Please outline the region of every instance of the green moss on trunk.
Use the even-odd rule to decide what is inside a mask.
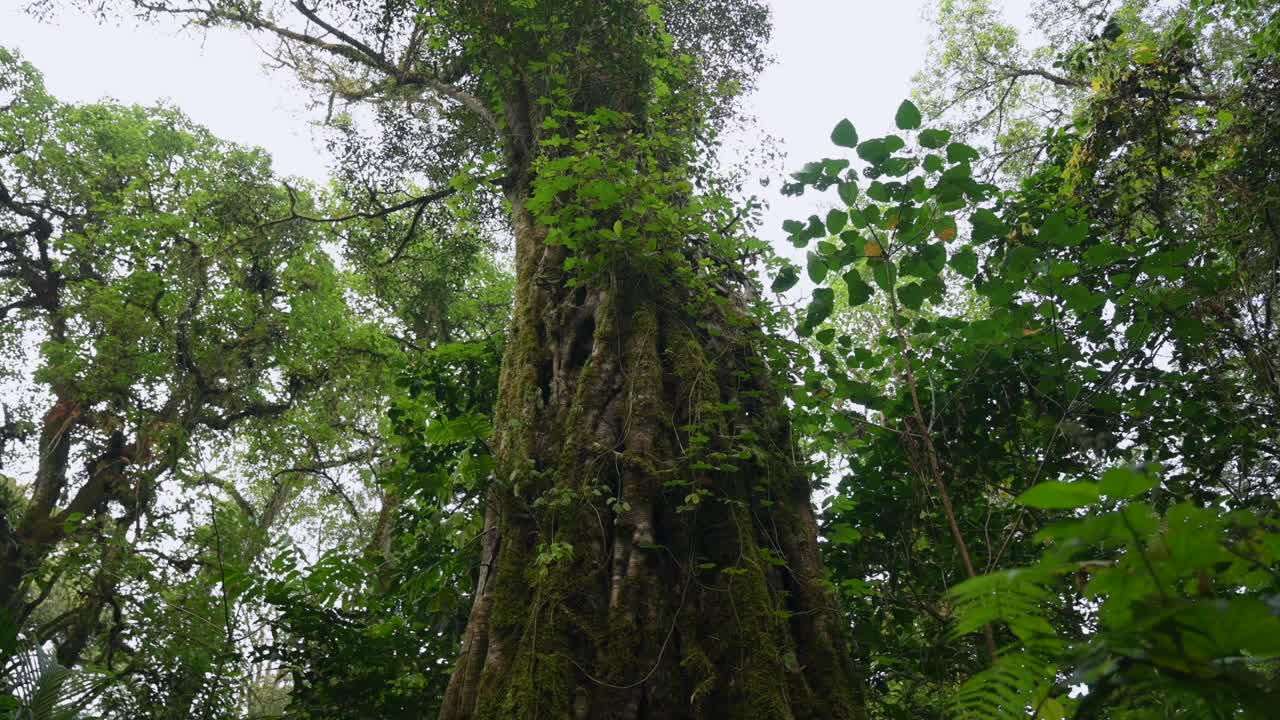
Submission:
[[[864,717],[838,613],[823,585],[807,481],[794,462],[784,406],[753,346],[761,340],[741,302],[709,273],[678,235],[656,239],[657,253],[641,233],[637,248],[608,246],[629,237],[617,213],[573,205],[558,217],[585,234],[551,242],[529,209],[533,181],[526,176],[510,190],[517,244],[517,298],[495,422],[496,469],[486,530],[500,538],[487,561],[497,570],[481,591],[442,717],[515,720],[555,718],[805,720]],[[541,179],[618,164],[633,134],[604,137],[598,165],[575,165],[588,150],[542,169]],[[468,694],[465,677],[480,667],[478,689]],[[542,193],[541,211],[550,213],[556,193]],[[565,270],[568,259],[587,269],[574,276]],[[644,233],[670,220],[653,219]]]

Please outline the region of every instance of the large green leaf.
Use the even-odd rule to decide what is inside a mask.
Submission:
[[[919,142],[922,147],[930,149],[941,149],[948,143],[952,135],[950,131],[934,129],[926,129],[921,131],[918,137]]]
[[[921,307],[926,295],[925,287],[920,283],[914,282],[897,285],[897,297],[902,304],[910,309],[917,310]]]
[[[897,269],[894,263],[886,258],[881,257],[871,260],[871,265],[873,278],[878,286],[887,293],[893,293],[896,282]]]
[[[956,272],[967,278],[972,278],[977,274],[978,266],[978,257],[972,248],[968,246],[964,246],[955,251],[951,256],[949,263]]]
[[[1106,470],[1103,474],[1099,484],[1099,491],[1104,495],[1113,499],[1127,499],[1143,494],[1159,483],[1155,473],[1131,467],[1117,467]]]
[[[851,207],[854,205],[859,191],[858,185],[853,182],[842,182],[837,187],[838,195],[845,204]]]
[[[842,119],[835,127],[830,136],[833,143],[839,146],[849,148],[854,148],[858,143],[858,138],[856,130],[851,122],[847,119]]]
[[[1086,507],[1095,503],[1100,498],[1098,485],[1088,482],[1067,483],[1056,481],[1048,481],[1034,486],[1018,496],[1017,502],[1025,506],[1044,509],[1070,509]]]
[[[946,155],[949,162],[956,163],[960,163],[978,159],[980,155],[975,149],[968,145],[961,143],[949,143],[946,148]]]
[[[799,276],[795,267],[790,264],[786,264],[779,272],[777,276],[772,283],[771,288],[775,293],[783,293],[795,286],[799,280]]]
[[[895,123],[898,128],[904,130],[913,130],[919,128],[922,120],[921,114],[918,108],[908,100],[904,100],[899,107],[895,116]]]
[[[831,314],[834,308],[834,291],[830,288],[820,287],[815,289],[806,313],[805,324],[810,329],[814,328],[826,320]]]
[[[844,228],[848,220],[848,216],[845,211],[837,209],[833,209],[828,212],[825,223],[828,233],[832,235],[838,235]]]
[[[829,270],[827,263],[820,254],[811,251],[807,253],[806,260],[807,273],[811,281],[816,284],[824,281]]]
[[[874,292],[873,288],[865,282],[857,270],[851,270],[843,275],[848,291],[848,302],[851,307],[856,307],[866,303],[870,299]]]

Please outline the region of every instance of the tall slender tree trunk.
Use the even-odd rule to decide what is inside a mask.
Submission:
[[[541,120],[517,94],[506,102],[508,159],[515,171],[508,193],[516,239],[517,286],[513,324],[504,362],[495,421],[496,480],[488,498],[479,581],[462,647],[440,718],[619,718],[751,718],[755,720],[864,717],[860,689],[832,596],[824,584],[809,482],[794,459],[786,408],[753,341],[758,335],[743,297],[723,283],[717,301],[691,308],[680,286],[621,264],[586,284],[569,287],[564,246],[550,244],[528,208],[532,184],[529,156]],[[617,88],[616,98],[635,89]]]

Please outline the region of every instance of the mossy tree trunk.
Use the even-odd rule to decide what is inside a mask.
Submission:
[[[564,269],[571,250],[549,241],[529,205],[537,181],[532,170],[542,118],[518,91],[506,102],[507,156],[514,173],[507,191],[516,239],[517,284],[514,320],[503,368],[495,426],[496,482],[489,496],[479,582],[461,653],[445,698],[440,718],[620,718],[751,718],[756,720],[864,718],[860,690],[832,594],[824,583],[809,481],[796,462],[785,405],[754,342],[761,336],[738,285],[725,282],[695,291],[669,275],[659,277],[621,258],[583,282]],[[635,97],[628,86],[602,97]],[[666,245],[694,247],[683,238],[664,238]],[[599,227],[609,227],[617,213],[598,216]]]

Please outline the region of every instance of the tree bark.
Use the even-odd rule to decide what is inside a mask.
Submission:
[[[517,171],[508,193],[516,239],[517,288],[513,324],[503,365],[495,425],[496,481],[488,496],[480,575],[461,653],[442,705],[441,720],[481,718],[751,718],[756,719],[865,718],[861,691],[833,598],[824,582],[808,480],[794,459],[786,408],[753,341],[759,337],[741,293],[719,283],[720,302],[692,310],[680,290],[622,266],[590,283],[569,287],[564,246],[550,245],[527,207],[532,182],[523,150],[535,144],[520,129],[539,126],[517,98],[507,103],[509,157]]]
[[[16,617],[20,614],[23,588],[28,575],[43,559],[64,533],[61,516],[53,514],[60,495],[65,488],[73,434],[81,412],[80,405],[59,396],[42,420],[38,449],[40,453],[35,480],[32,485],[31,499],[15,527],[0,524],[0,608],[6,609]]]

